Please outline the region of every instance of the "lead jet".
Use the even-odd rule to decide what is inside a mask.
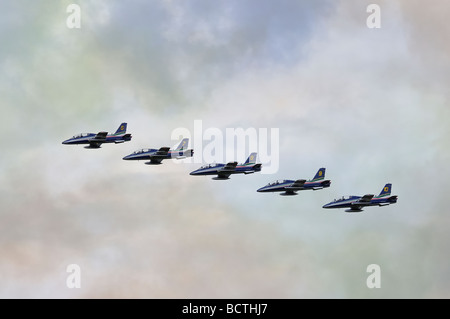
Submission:
[[[398,196],[395,195],[391,196],[391,192],[392,184],[388,183],[384,187],[378,196],[374,196],[373,194],[367,194],[363,196],[351,196],[343,197],[339,199],[335,199],[334,201],[327,204],[322,207],[324,208],[350,208],[344,211],[351,213],[364,211],[361,209],[367,206],[385,206],[396,203]]]
[[[329,180],[325,180],[325,168],[320,168],[316,174],[313,179],[308,181],[304,179],[292,180],[281,180],[270,183],[265,186],[258,189],[257,192],[281,192],[280,195],[287,196],[294,195],[298,195],[296,191],[307,190],[319,190],[325,188],[330,187],[331,181]]]
[[[146,164],[152,165],[156,165],[161,164],[162,160],[175,158],[178,159],[183,159],[187,157],[192,157],[194,153],[192,149],[187,149],[189,142],[189,138],[184,138],[180,143],[178,147],[174,150],[170,150],[170,147],[162,147],[158,149],[142,149],[124,157],[123,156],[123,160],[150,160]]]
[[[125,142],[130,141],[132,137],[131,134],[126,134],[127,123],[122,123],[113,135],[108,135],[108,132],[100,132],[96,134],[94,133],[83,133],[73,136],[73,137],[62,142],[62,144],[68,145],[81,144],[90,144],[84,148],[100,148],[102,143],[113,143],[117,144]]]
[[[229,179],[230,174],[249,174],[261,171],[262,164],[256,162],[257,152],[250,154],[245,163],[239,164],[236,162],[230,162],[226,164],[219,163],[209,164],[202,167],[190,173],[190,175],[196,176],[205,175],[216,175],[218,176],[212,179],[217,180],[222,180]]]

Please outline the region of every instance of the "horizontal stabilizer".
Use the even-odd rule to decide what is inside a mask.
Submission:
[[[324,187],[330,187],[331,183],[331,181],[329,180],[325,180],[321,182],[321,186]]]
[[[183,154],[184,157],[192,157],[194,153],[194,150],[192,149],[187,149],[189,150],[184,150],[182,154]]]
[[[392,195],[394,196],[389,197],[389,199],[388,199],[390,203],[396,203],[398,198],[398,196],[396,195]]]
[[[256,164],[254,164],[253,167],[252,167],[254,171],[259,171],[257,172],[261,171],[261,168],[262,164],[260,163]]]

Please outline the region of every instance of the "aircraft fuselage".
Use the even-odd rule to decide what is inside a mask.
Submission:
[[[245,165],[245,164],[238,165],[232,170],[224,170],[225,165],[227,164],[215,164],[215,165],[208,167],[203,167],[196,170],[190,173],[190,175],[217,175],[221,173],[232,174],[250,174],[255,172],[259,172],[261,169],[261,165],[259,164],[249,164]]]
[[[379,197],[373,197],[370,201],[366,202],[358,202],[363,197],[359,196],[351,196],[343,198],[333,200],[334,201],[324,205],[323,208],[350,208],[350,210],[357,211],[362,211],[361,207],[372,206],[384,206],[392,204],[397,202],[397,196]],[[351,209],[357,206],[359,207],[356,209]]]
[[[272,183],[258,189],[257,192],[281,192],[290,191],[289,187],[292,187],[295,182],[295,180],[285,180],[282,182],[278,182]],[[305,182],[302,187],[296,187],[295,190],[316,190],[325,188],[330,187],[331,182],[329,180],[325,180],[325,181],[314,182],[310,181],[311,182]]]
[[[96,140],[95,137],[98,134],[92,133],[83,133],[85,134],[80,134],[80,136],[75,136],[62,142],[62,144],[69,145],[83,144],[102,143],[120,143],[131,140],[131,136],[130,134],[108,135],[107,135],[105,139]]]
[[[147,149],[149,150],[142,151],[138,151],[136,152],[123,157],[123,160],[150,160],[153,158],[163,159],[167,159],[187,157],[192,157],[193,153],[193,150],[189,149],[190,150],[171,150],[166,154],[162,155],[156,153],[160,150],[156,149]]]

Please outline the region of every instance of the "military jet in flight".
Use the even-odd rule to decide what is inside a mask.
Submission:
[[[102,143],[113,143],[117,144],[125,142],[130,141],[132,137],[131,134],[126,134],[127,123],[122,123],[117,130],[113,135],[108,135],[108,132],[100,132],[96,134],[94,133],[83,133],[73,136],[73,137],[62,142],[62,144],[68,145],[81,144],[90,144],[84,148],[100,148]]]
[[[325,168],[320,168],[316,174],[313,179],[308,181],[304,179],[292,180],[281,180],[270,183],[265,186],[258,189],[257,192],[283,192],[279,194],[285,196],[294,195],[298,195],[296,191],[307,190],[319,190],[325,188],[330,187],[331,181],[329,180],[325,180]]]
[[[194,152],[192,149],[187,149],[189,142],[189,138],[184,138],[180,143],[178,147],[174,150],[170,150],[170,147],[162,147],[158,149],[144,149],[138,150],[133,153],[123,157],[123,160],[148,160],[150,161],[145,163],[151,165],[156,165],[161,164],[162,160],[167,159],[183,159],[187,157],[192,157]]]
[[[373,194],[367,194],[363,196],[351,196],[343,197],[339,199],[335,199],[334,201],[327,204],[322,207],[324,208],[350,208],[344,211],[351,213],[363,211],[362,207],[371,206],[384,206],[396,203],[398,196],[395,195],[391,196],[391,192],[392,184],[389,183],[384,186],[382,190],[378,196],[374,196]]]
[[[190,173],[190,175],[198,176],[203,175],[216,175],[218,176],[212,179],[217,180],[224,180],[229,179],[230,174],[249,174],[261,171],[262,164],[256,162],[257,152],[250,154],[245,163],[239,164],[236,162],[230,162],[226,164],[219,163],[209,164],[202,167]]]

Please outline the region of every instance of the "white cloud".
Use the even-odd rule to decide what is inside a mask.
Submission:
[[[2,166],[0,211],[5,225],[0,233],[2,288],[0,294],[5,297],[202,297],[235,298],[282,297],[373,297],[364,286],[367,263],[379,262],[387,279],[375,297],[424,297],[449,295],[445,283],[449,271],[440,251],[447,240],[445,230],[445,178],[448,174],[448,96],[442,89],[447,83],[439,48],[446,48],[438,39],[449,34],[442,26],[442,15],[430,9],[418,23],[411,16],[420,15],[420,5],[382,3],[382,29],[372,30],[365,28],[365,5],[354,2],[323,3],[319,4],[257,2],[222,2],[214,5],[201,1],[182,4],[168,1],[158,5],[123,5],[118,2],[87,6],[89,17],[104,16],[95,23],[87,18],[79,34],[70,34],[57,29],[58,17],[37,22],[39,33],[10,18],[3,23],[16,32],[2,65],[6,79],[0,82],[5,111],[9,118],[4,125]],[[175,127],[192,128],[194,119],[202,119],[205,127],[280,127],[280,172],[276,175],[235,176],[225,183],[187,175],[197,164],[176,165],[168,161],[157,167],[123,161],[122,157],[139,148],[171,146],[170,134]],[[320,208],[334,197],[350,193],[377,193],[386,182],[392,182],[400,202],[389,207],[371,208],[356,216]],[[332,188],[316,192],[304,192],[292,198],[256,193],[257,188],[276,178],[311,178],[320,166],[327,166],[327,174],[332,180]],[[127,121],[134,140],[120,145],[105,145],[100,151],[60,145],[62,140],[80,131],[114,130],[121,121]],[[66,291],[64,270],[68,263],[79,263],[83,272],[83,291]],[[417,60],[417,56],[427,57],[428,65]],[[432,37],[431,46],[425,46],[427,37]],[[20,44],[34,34],[34,41]]]

